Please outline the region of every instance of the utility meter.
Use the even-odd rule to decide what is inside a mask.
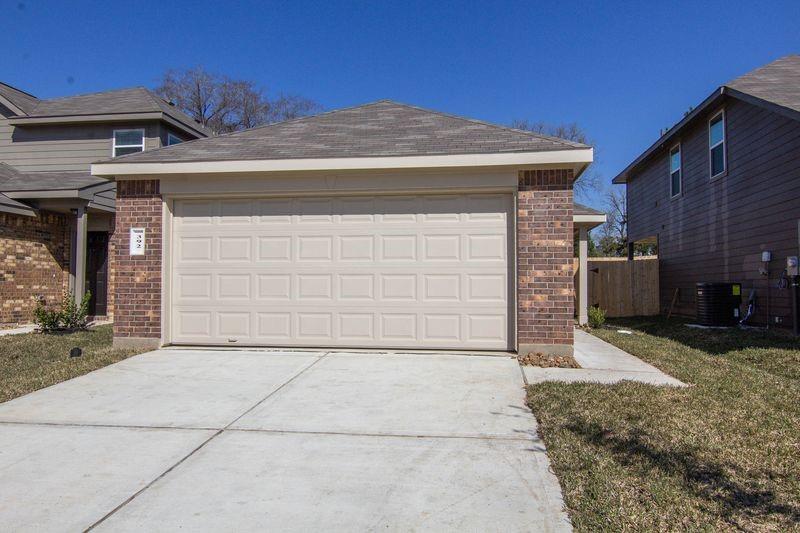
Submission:
[[[788,276],[796,276],[800,275],[799,271],[798,256],[788,256],[786,259],[786,271]]]

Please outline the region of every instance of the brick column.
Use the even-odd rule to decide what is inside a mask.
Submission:
[[[518,288],[518,349],[520,354],[535,352],[558,355],[571,355],[573,350],[574,307],[573,292],[573,190],[574,172],[570,169],[520,171],[519,178],[517,232]]]
[[[113,239],[114,271],[114,346],[159,347],[161,332],[162,219],[162,202],[158,180],[137,180],[133,181],[121,181],[117,183],[116,221]],[[145,254],[137,256],[129,255],[130,228],[145,228]]]

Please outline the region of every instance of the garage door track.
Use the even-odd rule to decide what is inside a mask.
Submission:
[[[153,351],[0,405],[0,520],[4,529],[18,531],[69,531],[91,529],[115,531],[191,530],[420,530],[561,531],[570,527],[532,415],[525,406],[522,377],[516,361],[511,357],[414,354],[184,350]]]

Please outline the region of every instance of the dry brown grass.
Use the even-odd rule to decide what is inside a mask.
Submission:
[[[0,403],[31,392],[81,375],[124,359],[141,352],[136,350],[115,350],[111,348],[112,336],[112,326],[106,325],[87,331],[65,334],[46,334],[32,333],[0,337]],[[83,356],[75,358],[68,357],[70,349],[77,346],[82,348]]]
[[[614,320],[615,325],[635,331],[632,335],[619,334],[613,329],[597,330],[595,334],[692,385],[689,389],[662,388],[628,382],[617,385],[547,383],[528,387],[528,402],[540,423],[539,428],[564,491],[565,500],[576,529],[584,531],[611,530],[722,530],[783,531],[800,529],[800,345],[796,339],[773,333],[697,330],[684,327],[678,320],[649,319]]]

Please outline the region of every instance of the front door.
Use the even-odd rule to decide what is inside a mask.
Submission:
[[[108,233],[104,232],[88,232],[87,258],[87,277],[86,284],[87,290],[91,291],[91,297],[89,305],[89,316],[105,316],[107,312],[108,255]]]

